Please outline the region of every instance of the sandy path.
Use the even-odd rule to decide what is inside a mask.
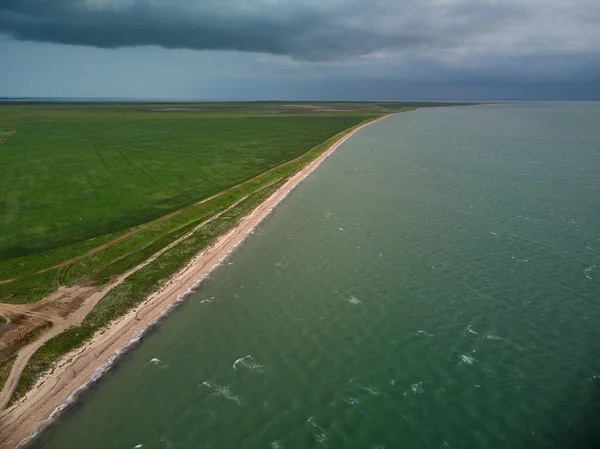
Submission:
[[[363,127],[385,118],[384,116],[356,128],[338,141],[322,154],[289,179],[286,183],[242,220],[236,227],[218,239],[213,246],[203,251],[165,285],[134,309],[116,321],[106,330],[102,331],[83,347],[76,350],[62,358],[52,372],[44,376],[27,395],[0,415],[0,446],[5,447],[20,447],[47,425],[67,406],[74,401],[77,393],[99,377],[127,347],[139,340],[143,332],[187,294],[223,260],[288,193],[346,140]],[[102,296],[86,303],[76,315],[82,320]],[[47,334],[56,335],[54,329]],[[26,347],[28,353],[34,353]],[[95,294],[101,295],[103,290]]]

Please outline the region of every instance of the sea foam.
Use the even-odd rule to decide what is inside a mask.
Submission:
[[[212,389],[215,393],[213,394],[220,396],[237,404],[237,405],[241,405],[241,400],[239,396],[232,393],[229,387],[211,383],[205,380],[201,385]]]
[[[344,298],[344,299],[351,304],[352,304],[356,305],[361,303],[361,300],[360,300],[355,296],[352,295],[346,298]]]
[[[252,371],[259,372],[263,374],[266,374],[264,366],[258,363],[253,359],[251,355],[247,355],[240,358],[235,361],[232,366],[236,371],[240,365]]]

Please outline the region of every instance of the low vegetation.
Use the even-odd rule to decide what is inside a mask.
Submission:
[[[7,379],[13,364],[16,358],[17,346],[7,354],[3,354],[0,360],[0,390],[2,389]],[[44,322],[44,323],[35,328],[17,340],[18,347],[22,347],[36,340],[41,335],[52,327],[52,323],[48,322]],[[22,316],[13,316],[12,322],[16,324],[20,321],[19,320],[25,318]]]
[[[16,356],[14,356],[2,362],[0,362],[0,389],[2,389],[6,381],[7,380],[13,365],[16,358]]]

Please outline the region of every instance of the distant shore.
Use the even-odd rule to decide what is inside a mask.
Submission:
[[[359,130],[390,115],[386,115],[356,127],[286,181],[280,188],[245,217],[231,230],[222,236],[210,247],[199,254],[159,290],[147,298],[144,302],[116,321],[107,329],[94,336],[88,343],[63,357],[52,371],[41,378],[25,397],[0,414],[0,447],[19,447],[27,443],[49,424],[67,407],[76,401],[78,395],[89,385],[100,378],[127,349],[139,341],[144,332],[151,327],[181,301],[227,257],[278,204],[307,176],[314,170],[343,143]]]

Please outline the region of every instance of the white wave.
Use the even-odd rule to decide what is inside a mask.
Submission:
[[[224,397],[226,399],[236,403],[237,405],[241,405],[241,400],[239,396],[232,393],[230,389],[226,386],[222,386],[217,384],[213,384],[207,381],[206,381],[201,384],[213,390],[214,390],[214,394],[220,396]]]
[[[372,386],[365,386],[361,385],[360,387],[372,395],[379,395],[380,393],[380,392],[376,387]]]
[[[314,439],[325,447],[327,447],[327,434],[326,430],[316,424],[313,417],[310,417],[307,421],[307,423],[313,426],[316,430],[317,431],[313,433]]]
[[[460,356],[460,362],[458,363],[471,365],[473,364],[475,360],[473,357],[466,355],[464,355],[464,354]]]
[[[472,334],[478,335],[479,333],[474,330],[473,330],[471,325],[468,325],[467,327],[467,331]]]
[[[327,440],[327,433],[325,432],[314,432],[313,435],[316,441],[326,448],[328,447]]]
[[[503,339],[497,335],[490,333],[488,334],[486,334],[485,338],[489,340],[494,340],[499,341]]]
[[[239,363],[241,363],[244,359],[249,358],[251,358],[251,355],[247,355],[245,356],[240,358],[235,361],[232,366],[234,368],[232,369],[237,369],[238,362]]]
[[[420,334],[425,335],[431,337],[435,336],[435,334],[432,334],[422,330],[418,330],[417,333]]]
[[[270,448],[275,449],[282,449],[283,446],[282,446],[280,442],[276,441],[274,441],[269,444]]]
[[[586,278],[591,280],[592,278],[590,275],[590,274],[596,267],[596,265],[592,265],[584,269],[584,273],[586,277]]]
[[[413,383],[410,387],[410,389],[405,392],[404,395],[406,397],[408,393],[419,394],[423,394],[424,390],[422,384],[422,382],[416,382],[418,383]]]
[[[155,365],[162,369],[170,368],[169,367],[169,365],[164,363],[160,359],[156,358],[152,358],[148,363],[154,364]]]
[[[235,361],[232,366],[236,371],[239,364],[240,365],[252,371],[258,372],[266,374],[264,366],[258,363],[253,359],[251,355],[247,355],[240,358]]]
[[[344,298],[346,301],[352,304],[360,304],[361,302],[358,298],[352,295],[353,296],[347,297],[349,298]]]
[[[516,348],[517,349],[521,350],[524,348],[518,344],[514,343],[508,339],[504,338],[492,333],[485,334],[485,338],[489,340],[500,341],[510,345]]]
[[[357,404],[359,403],[359,399],[356,399],[358,398],[348,396],[348,397],[341,398],[343,399],[343,401],[352,406]]]
[[[133,447],[135,448],[132,449],[141,449],[143,446],[143,444],[139,444]]]
[[[340,231],[344,231],[344,228],[340,227],[339,229]]]
[[[412,384],[411,387],[411,391],[414,393],[420,394],[424,391],[422,386],[422,382],[417,382],[419,383]]]

